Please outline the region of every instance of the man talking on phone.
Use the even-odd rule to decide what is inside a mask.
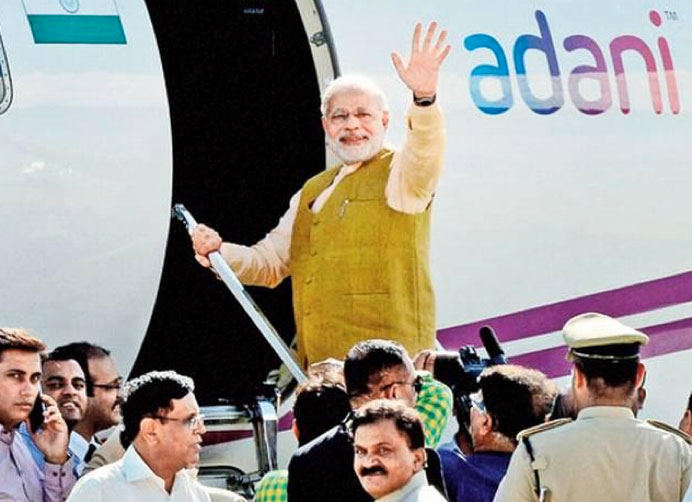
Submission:
[[[40,395],[41,366],[40,355],[45,349],[45,343],[20,329],[0,328],[0,500],[10,500],[20,502],[61,502],[65,500],[75,482],[72,463],[67,451],[68,441],[68,429],[55,401],[48,396]],[[33,441],[46,458],[45,473],[36,465],[24,441],[17,431],[19,425],[29,420],[31,414],[33,426],[29,425]],[[45,409],[34,410],[37,406]]]

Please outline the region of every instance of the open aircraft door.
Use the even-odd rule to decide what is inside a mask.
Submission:
[[[326,24],[318,2],[220,1],[201,4],[194,1],[172,5],[153,0],[147,3],[159,47],[167,86],[173,141],[173,202],[184,204],[198,220],[216,228],[226,240],[252,245],[277,223],[292,196],[307,178],[325,168],[325,151],[319,111],[320,91],[337,73]],[[171,225],[159,291],[149,327],[131,374],[139,374],[152,369],[172,368],[195,378],[197,398],[202,406],[221,406],[206,409],[208,431],[203,459],[208,475],[241,480],[240,473],[273,467],[266,457],[267,442],[262,443],[258,465],[252,435],[263,435],[286,422],[273,423],[291,409],[286,400],[294,386],[289,375],[277,371],[280,360],[224,286],[194,260],[190,240],[182,224]],[[295,337],[289,280],[274,290],[247,288],[287,344]],[[276,418],[265,400],[282,403]],[[290,448],[279,451],[279,463],[285,465]],[[235,440],[230,461],[226,441]]]

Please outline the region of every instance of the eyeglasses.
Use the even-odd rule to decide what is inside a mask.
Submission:
[[[159,420],[163,422],[168,421],[173,421],[182,423],[191,431],[196,429],[204,423],[205,415],[199,414],[185,419],[168,417],[157,416],[151,417]]]
[[[422,386],[422,378],[419,376],[415,376],[412,382],[400,381],[390,382],[390,383],[379,388],[380,393],[384,392],[395,385],[400,385],[405,386],[412,385],[413,389],[416,394],[420,393]]]
[[[114,383],[110,384],[92,384],[92,387],[96,388],[100,388],[108,390],[120,390],[121,386],[122,386],[121,383]]]
[[[486,409],[482,395],[481,391],[476,392],[469,395],[472,407],[476,408],[480,411],[485,413]]]
[[[353,112],[343,109],[337,109],[328,115],[327,118],[329,122],[336,125],[340,125],[347,122],[351,116],[355,117],[358,121],[366,123],[372,122],[375,118],[377,112],[364,108],[359,108]]]

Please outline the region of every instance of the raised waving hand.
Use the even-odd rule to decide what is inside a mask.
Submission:
[[[449,44],[445,45],[447,34],[446,29],[440,32],[434,44],[433,43],[438,26],[436,22],[432,22],[428,28],[421,46],[422,23],[417,23],[414,32],[412,44],[412,51],[408,63],[404,64],[402,58],[396,51],[391,54],[392,61],[400,78],[413,92],[416,97],[431,97],[436,94],[439,71],[440,66],[452,48]]]

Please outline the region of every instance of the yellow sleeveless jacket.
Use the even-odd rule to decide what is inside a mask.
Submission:
[[[338,172],[338,168],[329,169],[308,180],[302,189],[298,210],[292,233],[290,266],[291,270],[295,319],[297,328],[299,361],[305,366],[331,357],[342,359],[351,347],[360,341],[373,338],[394,339],[403,344],[412,355],[420,350],[434,347],[435,325],[435,304],[429,269],[430,206],[420,214],[407,214],[393,210],[387,204],[385,193],[393,152],[385,149],[354,172],[342,179],[317,215],[310,210],[311,205],[321,192],[329,187]]]

